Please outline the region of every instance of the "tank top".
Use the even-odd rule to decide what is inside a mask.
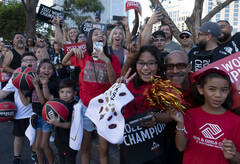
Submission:
[[[15,69],[21,66],[21,55],[14,49],[12,49],[13,57],[12,61],[11,62],[9,67],[13,69]]]
[[[110,54],[113,54],[118,57],[118,58],[120,62],[121,68],[123,66],[124,62],[124,48],[122,47],[118,50],[113,50],[111,46],[109,48]]]

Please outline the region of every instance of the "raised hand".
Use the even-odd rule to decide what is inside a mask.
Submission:
[[[127,72],[124,76],[119,77],[117,80],[118,83],[125,83],[126,84],[130,81],[136,76],[136,72],[130,76],[130,73],[132,69],[130,67]]]
[[[81,59],[85,56],[84,55],[81,49],[77,48],[73,48],[70,50],[70,54],[71,56],[74,55],[78,58]]]
[[[105,63],[111,62],[109,58],[104,54],[104,52],[96,48],[95,47],[93,53],[92,51],[92,56],[97,58],[99,60],[104,62]]]
[[[183,114],[175,109],[171,109],[170,113],[170,117],[178,123],[179,123],[183,124],[184,122]]]
[[[34,72],[32,80],[33,85],[35,88],[39,85],[39,81],[40,81],[39,77],[36,72],[35,74]]]
[[[147,23],[150,24],[154,24],[158,22],[163,18],[162,13],[156,10],[152,15],[148,21]]]
[[[128,26],[128,17],[124,16],[122,19],[122,21],[121,21],[125,27]]]
[[[140,48],[140,43],[139,45],[136,41],[132,41],[127,47],[128,52],[127,56],[128,55],[127,57],[134,58],[136,57],[138,52]]]

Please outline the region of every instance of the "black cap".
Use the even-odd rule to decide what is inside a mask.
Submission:
[[[199,30],[200,31],[207,34],[211,34],[213,36],[217,38],[221,35],[221,30],[220,26],[216,23],[212,22],[206,22],[204,23],[203,23]]]
[[[166,36],[164,32],[160,30],[156,31],[151,35],[155,38],[160,37],[167,39],[166,38]]]

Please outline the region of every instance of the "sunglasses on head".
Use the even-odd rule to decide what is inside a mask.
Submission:
[[[187,39],[191,36],[187,35],[181,35],[180,38],[182,39],[187,38]]]
[[[176,64],[167,64],[165,65],[167,70],[173,70],[175,66],[177,69],[184,69],[189,65],[186,63],[178,63]]]

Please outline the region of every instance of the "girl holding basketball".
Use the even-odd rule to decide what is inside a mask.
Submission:
[[[53,126],[47,123],[42,117],[42,109],[45,102],[54,98],[58,97],[57,79],[54,67],[51,63],[49,59],[42,59],[40,63],[38,69],[38,75],[36,75],[34,79],[34,83],[38,83],[39,81],[40,92],[37,92],[37,86],[34,91],[33,89],[32,96],[32,102],[33,112],[34,112],[38,115],[37,120],[37,130],[36,135],[35,142],[33,145],[33,147],[37,154],[38,163],[43,164],[44,162],[44,153],[49,163],[49,164],[53,164],[54,160],[54,156],[52,150],[49,145],[49,140],[51,133],[53,130]]]
[[[171,118],[177,122],[176,131],[176,137],[175,139],[177,148],[181,151],[184,151],[183,164],[196,163],[194,164],[211,163],[221,164],[236,163],[240,163],[240,131],[239,127],[240,123],[240,117],[230,112],[229,110],[232,106],[232,88],[229,76],[223,71],[212,68],[205,71],[196,77],[196,81],[198,82],[195,93],[199,101],[201,101],[202,106],[187,110],[185,115],[173,109],[170,114]]]

